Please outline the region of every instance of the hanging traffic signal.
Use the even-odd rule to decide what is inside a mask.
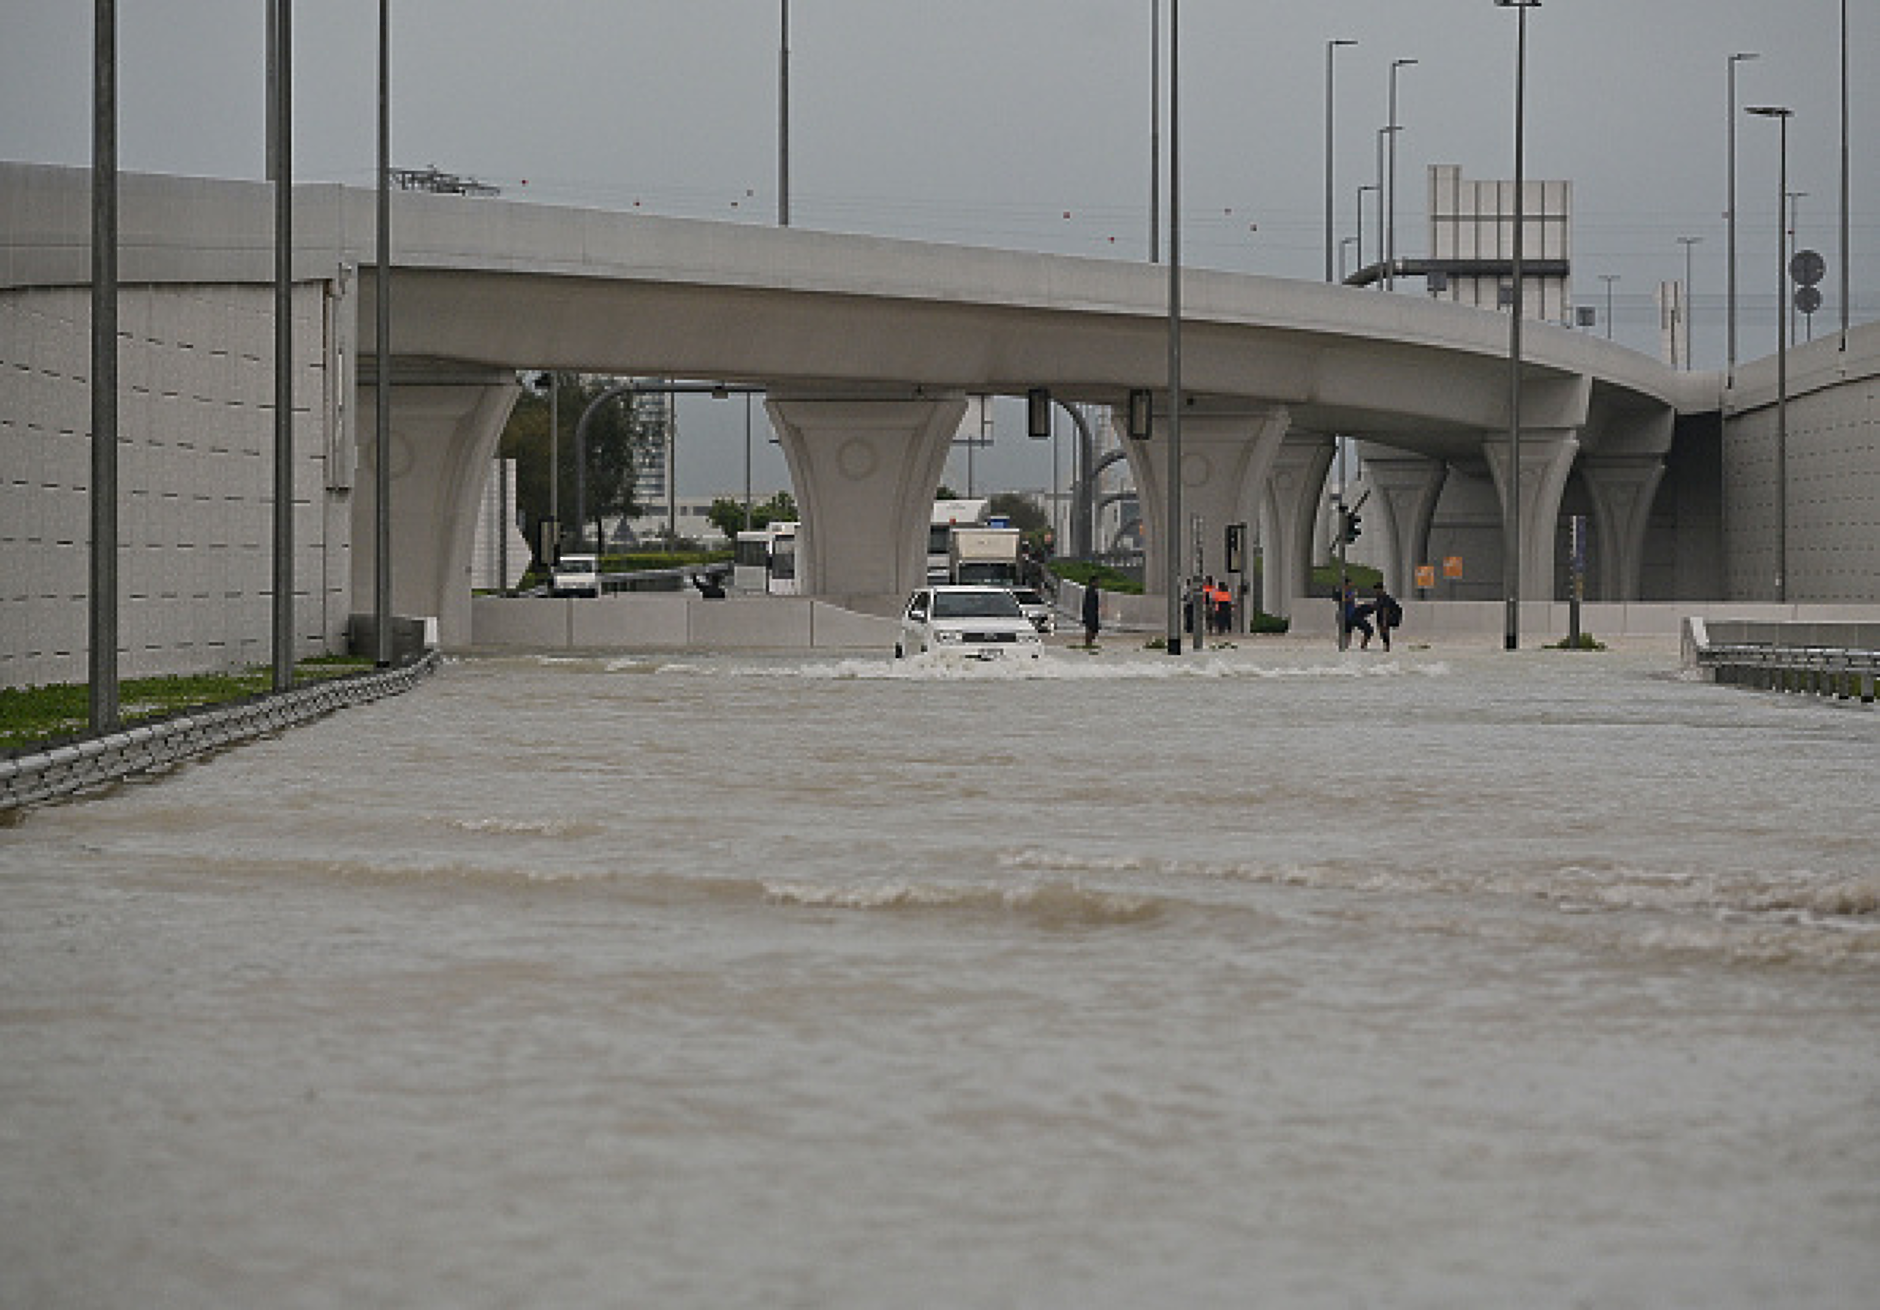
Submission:
[[[1347,543],[1355,542],[1361,533],[1361,517],[1356,511],[1347,511],[1344,539]]]

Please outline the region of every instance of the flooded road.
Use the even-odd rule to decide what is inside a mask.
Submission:
[[[1095,656],[1058,648],[1035,672],[806,657],[458,660],[414,691],[0,829],[0,1306],[361,1306],[1861,1306],[1880,1277],[1880,860],[1872,827],[1880,725],[1874,709],[1683,682],[1668,646],[1597,655],[1452,649],[1339,655],[1297,642],[1173,659],[1116,645]]]

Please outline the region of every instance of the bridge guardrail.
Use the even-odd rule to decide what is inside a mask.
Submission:
[[[340,709],[402,692],[439,666],[442,657],[433,649],[412,663],[349,677],[338,677],[239,704],[200,710],[0,761],[0,813],[82,791],[133,775],[165,769],[196,756],[295,725]]]
[[[1876,698],[1876,684],[1880,679],[1880,651],[1833,647],[1730,643],[1704,646],[1697,649],[1694,662],[1718,683],[1873,703]]]

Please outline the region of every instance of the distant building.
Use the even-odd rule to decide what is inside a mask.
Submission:
[[[1505,309],[1511,304],[1515,187],[1512,181],[1478,181],[1462,178],[1460,166],[1446,164],[1429,166],[1429,258],[1404,262],[1406,274],[1424,273],[1432,297],[1491,310]],[[1523,184],[1522,316],[1564,324],[1572,317],[1571,270],[1571,182],[1526,180]]]

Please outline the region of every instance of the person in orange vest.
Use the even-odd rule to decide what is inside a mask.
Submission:
[[[1207,592],[1212,630],[1217,634],[1226,634],[1232,627],[1232,596],[1224,582],[1217,583],[1210,577]]]

